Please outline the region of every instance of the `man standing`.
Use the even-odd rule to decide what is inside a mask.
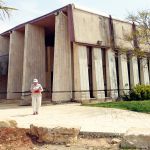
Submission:
[[[32,103],[33,111],[33,115],[35,115],[39,113],[39,109],[41,105],[42,96],[41,91],[42,93],[43,89],[41,85],[42,84],[39,84],[37,79],[34,79],[32,85],[31,84],[31,89],[30,89],[32,93],[31,98],[32,96]]]

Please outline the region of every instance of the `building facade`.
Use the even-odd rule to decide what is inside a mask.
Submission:
[[[62,102],[74,100],[77,101],[85,100],[94,98],[103,101],[108,97],[112,98],[116,98],[120,95],[129,91],[134,86],[140,83],[145,84],[149,84],[149,66],[146,59],[139,63],[140,60],[135,56],[128,60],[128,54],[118,54],[117,50],[120,46],[125,47],[132,51],[133,45],[124,39],[124,32],[130,33],[133,32],[134,25],[110,17],[103,16],[77,8],[71,4],[54,11],[48,14],[25,23],[17,26],[10,30],[5,32],[0,35],[0,93],[1,91],[0,97],[8,99],[22,99],[22,103],[26,103],[29,97],[29,90],[33,79],[37,78],[47,92],[43,95],[55,102]]]

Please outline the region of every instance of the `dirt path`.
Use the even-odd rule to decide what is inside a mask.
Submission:
[[[58,145],[46,144],[42,143],[42,144],[37,142],[38,139],[36,137],[30,136],[29,131],[29,129],[19,128],[0,128],[0,150],[104,150],[110,149],[113,150],[119,150],[118,145],[120,144],[111,144],[111,138],[91,138],[87,137],[85,138],[79,137],[77,143],[70,145]]]

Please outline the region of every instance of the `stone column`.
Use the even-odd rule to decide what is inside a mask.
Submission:
[[[74,55],[74,92],[75,90],[74,97],[75,95],[74,99],[77,101],[86,100],[90,99],[89,88],[89,81],[88,72],[87,55],[87,48],[84,46],[79,45],[75,44],[74,44],[73,48],[74,47],[73,51]]]
[[[103,69],[102,60],[102,55],[101,48],[93,48],[92,51],[92,66],[93,70],[92,68],[93,85],[93,94],[95,98],[100,99],[105,98],[104,85]]]
[[[45,65],[45,35],[44,28],[42,27],[37,26],[29,24],[28,23],[25,27],[25,37],[24,54],[23,71],[23,81],[22,90],[23,92],[28,91],[30,90],[31,84],[34,78],[37,78],[43,87],[45,87],[45,80],[46,76]],[[23,99],[22,104],[26,104],[26,99],[30,98],[30,96],[28,97],[23,94]]]
[[[1,64],[0,65],[1,66],[0,70],[1,68],[0,73],[1,71],[0,80],[0,92],[4,92],[3,94],[1,93],[0,95],[0,99],[2,99],[6,98],[6,94],[7,95],[5,92],[7,92],[7,68],[8,62],[9,46],[9,37],[4,36],[0,36],[0,57],[1,55],[0,60]]]
[[[128,94],[130,86],[129,88],[129,80],[128,71],[128,67],[127,60],[128,62],[126,54],[119,54],[118,57],[118,62],[119,76],[119,87],[120,93],[121,95]]]
[[[138,84],[139,84],[139,75],[138,64],[137,57],[135,56],[131,58],[130,61],[130,78],[131,88],[132,88]]]
[[[21,98],[21,93],[12,93],[15,92],[21,92],[22,90],[22,85],[23,67],[23,62],[24,44],[24,33],[19,32],[14,30],[10,36],[10,43],[9,60],[8,75],[7,92],[7,99],[17,99]]]
[[[141,84],[143,84],[148,85],[149,83],[149,73],[148,69],[147,58],[144,58],[140,60],[140,70]]]
[[[108,89],[107,94],[108,96],[113,98],[117,98],[118,96],[118,92],[117,88],[118,90],[117,80],[116,69],[115,54],[112,50],[113,49],[108,49],[106,52],[106,70],[107,86],[107,91]]]
[[[53,86],[52,101],[54,101],[57,103],[61,102],[62,101],[70,101],[72,97],[72,84],[71,65],[71,47],[69,37],[68,29],[67,16],[61,12],[56,16],[55,21],[55,40],[54,55],[54,59],[53,78]]]

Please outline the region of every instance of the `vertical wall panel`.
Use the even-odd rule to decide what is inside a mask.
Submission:
[[[42,27],[37,26],[29,24],[28,23],[25,27],[25,38],[24,55],[23,72],[23,80],[22,91],[29,91],[30,89],[31,84],[34,78],[37,78],[44,88],[45,86],[45,49],[45,35],[44,28]],[[28,99],[26,98],[28,97],[23,97],[24,100]],[[22,102],[26,103],[25,101]]]
[[[104,80],[103,73],[102,58],[102,53],[100,48],[93,48],[92,51],[92,65],[93,71],[92,69],[93,83],[93,91],[94,91],[93,93],[94,97],[98,99],[105,98],[104,87]]]
[[[77,101],[90,99],[89,88],[89,81],[88,72],[87,55],[87,48],[85,46],[81,46],[76,44],[74,44],[74,87],[75,95],[74,99],[77,100]]]
[[[119,71],[119,87],[120,93],[121,95],[126,94],[129,92],[129,82],[128,71],[127,60],[128,62],[126,54],[119,54],[118,57],[118,63],[119,69],[118,67]]]
[[[141,84],[143,84],[148,85],[149,83],[149,75],[148,68],[147,59],[146,58],[142,58],[144,59],[140,60],[140,70]]]
[[[21,93],[12,93],[15,92],[21,92],[22,90],[22,85],[23,67],[23,62],[24,44],[24,33],[19,32],[15,31],[14,30],[10,36],[10,43],[9,60],[8,75],[7,94],[7,99],[10,99],[21,98]]]
[[[108,49],[106,52],[106,68],[107,84],[107,91],[108,89],[107,94],[108,96],[113,98],[117,98],[118,96],[118,92],[117,88],[118,90],[117,80],[116,69],[115,54],[112,50],[113,49]]]
[[[131,58],[130,61],[130,74],[131,88],[132,88],[138,84],[139,84],[139,75],[138,64],[137,57],[135,56]]]
[[[56,15],[55,28],[55,39],[54,58],[54,62],[53,81],[53,86],[52,101],[58,102],[65,101],[70,101],[72,97],[72,84],[71,65],[71,47],[69,37],[68,29],[67,16],[65,16],[61,11],[57,17]]]

